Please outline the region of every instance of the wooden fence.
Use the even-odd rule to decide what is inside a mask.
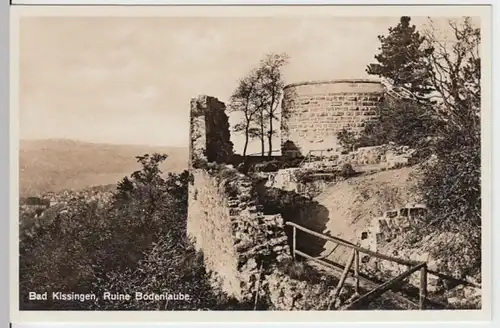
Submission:
[[[319,233],[301,226],[292,222],[286,222],[286,225],[293,227],[292,250],[292,255],[295,259],[297,255],[314,261],[327,267],[338,269],[331,264],[319,258],[318,259],[296,249],[296,241],[297,229],[327,241],[344,246],[352,250],[351,254],[343,270],[342,274],[335,290],[331,305],[334,304],[343,287],[352,266],[354,266],[353,272],[355,293],[357,296],[355,300],[341,308],[343,310],[354,309],[378,297],[394,288],[397,285],[414,273],[420,271],[419,300],[419,304],[417,305],[410,300],[398,294],[392,293],[392,296],[413,306],[417,306],[421,310],[425,309],[427,298],[427,263],[401,259],[371,251],[339,238]],[[390,280],[379,285],[375,288],[360,296],[360,281],[363,280],[371,282],[371,281],[360,276],[359,265],[360,267],[360,253],[365,254],[383,260],[394,262],[409,267],[407,271]]]

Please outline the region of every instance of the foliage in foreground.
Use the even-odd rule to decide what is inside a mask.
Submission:
[[[20,231],[20,309],[51,309],[150,310],[231,308],[242,305],[213,292],[209,283],[209,276],[204,268],[202,258],[186,238],[187,190],[189,175],[187,171],[180,174],[170,174],[164,179],[158,165],[166,159],[166,155],[155,154],[137,157],[142,169],[123,179],[118,185],[117,191],[111,203],[102,206],[79,199],[71,201],[67,207],[68,213],[60,212],[50,219],[37,221],[36,225]],[[29,292],[95,293],[99,300],[94,302],[73,302],[52,300],[31,302],[27,298]],[[191,301],[135,301],[133,297],[135,292],[160,294],[164,292],[190,294]],[[103,301],[102,296],[105,291],[112,293],[129,293],[133,298],[129,301]]]
[[[389,29],[389,36],[380,38],[382,45],[380,54],[375,57],[379,63],[370,65],[368,73],[391,79],[399,87],[406,87],[418,96],[418,101],[395,101],[380,110],[382,114],[378,120],[367,125],[361,139],[353,141],[358,145],[370,145],[391,142],[416,148],[435,155],[435,159],[426,163],[422,169],[422,175],[418,188],[423,195],[432,215],[426,227],[436,231],[465,232],[469,235],[467,248],[475,249],[480,266],[481,252],[481,90],[481,61],[480,54],[481,32],[468,17],[448,21],[448,28],[452,39],[443,37],[442,30],[434,29],[432,20],[428,29],[417,35],[414,27],[408,28],[409,17],[403,17],[398,27]],[[391,57],[398,58],[400,65],[392,65]],[[415,37],[402,38],[401,36],[409,32]],[[397,77],[410,77],[398,81]],[[402,29],[408,31],[402,34]]]

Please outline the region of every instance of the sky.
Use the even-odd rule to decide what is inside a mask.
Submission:
[[[372,63],[380,45],[377,36],[381,34],[386,35],[389,27],[397,24],[400,17],[335,17],[305,18],[207,17],[23,17],[20,21],[20,76],[20,114],[20,135],[22,139],[69,138],[92,142],[165,146],[188,146],[189,126],[189,103],[191,98],[204,94],[216,97],[227,104],[238,80],[256,66],[267,52],[287,52],[291,60],[283,71],[285,84],[311,80],[325,80],[345,78],[371,78],[364,72],[367,64]],[[241,152],[243,138],[234,134],[235,151]],[[411,22],[419,27],[427,21],[426,17],[413,17]],[[248,152],[259,152],[259,146],[254,142]]]

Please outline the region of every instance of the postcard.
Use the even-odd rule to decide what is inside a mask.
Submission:
[[[334,6],[127,6],[13,7],[11,17],[11,136],[12,260],[11,274],[13,321],[359,321],[486,320],[491,314],[490,212],[491,136],[491,8],[487,6]]]

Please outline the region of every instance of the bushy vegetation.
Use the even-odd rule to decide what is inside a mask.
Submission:
[[[337,133],[337,139],[339,143],[343,149],[344,152],[347,152],[355,150],[358,146],[358,138],[354,132],[346,130],[347,129],[343,129]]]
[[[350,163],[346,163],[344,164],[343,164],[340,172],[340,176],[344,178],[348,178],[353,176],[356,175],[356,172]]]
[[[204,268],[201,254],[197,253],[186,237],[187,191],[189,176],[188,171],[163,177],[158,165],[166,159],[166,155],[155,154],[136,157],[142,168],[119,182],[115,195],[109,203],[101,206],[83,199],[75,199],[66,206],[68,212],[58,212],[49,220],[38,220],[35,225],[26,226],[20,232],[20,309],[53,309],[150,310],[234,308],[240,305],[211,289],[208,274]],[[100,300],[90,303],[46,300],[34,302],[27,301],[28,292],[54,292],[95,293]],[[190,301],[134,301],[134,292],[153,293],[181,293],[191,295]],[[105,291],[113,293],[131,293],[131,301],[103,301],[102,295]]]
[[[338,280],[332,276],[328,276],[321,272],[302,260],[297,260],[287,259],[277,264],[277,268],[282,272],[292,279],[302,281],[306,281],[312,284],[320,284],[322,283],[329,286],[337,286]]]
[[[321,180],[324,181],[339,181],[350,178],[357,175],[357,172],[353,168],[351,164],[345,162],[340,169],[305,169],[299,170],[294,172],[294,177],[297,182],[306,184],[312,182]]]
[[[353,141],[355,148],[373,146],[394,142],[399,145],[404,145],[413,148],[419,148],[428,146],[429,139],[436,135],[439,122],[432,115],[432,110],[428,104],[422,104],[410,101],[400,100],[401,101],[393,100],[382,105],[377,111],[377,120],[367,123],[359,138]]]
[[[359,148],[375,146],[391,143],[403,146],[407,146],[424,151],[427,156],[430,154],[429,147],[439,133],[439,129],[443,127],[443,123],[435,117],[433,110],[431,105],[404,100],[393,100],[384,102],[376,111],[378,115],[376,119],[366,123],[363,129],[359,135],[345,129],[337,133],[337,139],[340,145],[347,151],[353,151]]]
[[[413,96],[407,98],[389,100],[379,111],[379,118],[367,125],[359,138],[351,138],[345,133],[341,136],[348,145],[354,147],[378,145],[390,142],[415,148],[421,153],[434,156],[434,160],[426,162],[422,169],[418,188],[431,212],[427,228],[435,231],[466,232],[469,236],[467,248],[476,250],[476,259],[481,259],[481,102],[481,90],[480,86],[481,68],[480,50],[481,32],[468,17],[449,21],[448,36],[443,38],[443,30],[434,29],[430,20],[430,26],[420,34],[410,23],[410,17],[402,17],[400,23],[394,28],[390,28],[388,37],[378,37],[381,42],[381,52],[375,56],[377,63],[369,65],[367,72],[389,80],[397,87],[403,88]]]
[[[281,169],[294,168],[299,167],[304,158],[300,158],[290,159],[284,158],[277,160],[265,161],[251,165],[249,171],[252,172],[276,172]]]

